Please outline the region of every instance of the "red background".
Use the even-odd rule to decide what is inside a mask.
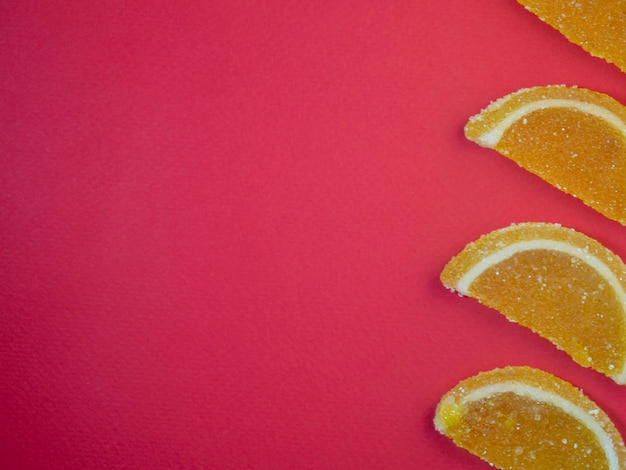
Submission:
[[[480,234],[518,221],[556,221],[593,236],[625,257],[626,230],[497,155],[465,140],[461,131],[468,117],[496,98],[523,87],[560,83],[597,89],[626,103],[626,76],[613,66],[586,54],[512,0],[390,1],[225,1],[201,2],[0,2],[0,218],[0,422],[0,467],[15,469],[204,468],[218,469],[441,468],[483,469],[488,467],[434,431],[431,420],[439,397],[458,381],[481,370],[509,364],[526,364],[543,368],[584,388],[626,434],[626,388],[579,366],[542,339],[476,303],[447,292],[437,278],[447,260]]]

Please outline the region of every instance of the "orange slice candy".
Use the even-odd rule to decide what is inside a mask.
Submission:
[[[619,0],[518,0],[518,2],[545,22],[562,33],[569,41],[580,46],[593,56],[602,58],[626,72],[626,2]]]
[[[619,384],[626,384],[626,267],[619,257],[595,240],[578,232],[555,224],[539,223],[524,223],[497,230],[483,236],[468,245],[446,265],[440,277],[445,286],[461,295],[473,297],[483,304],[499,311],[510,320],[528,328],[550,341],[568,354],[580,365],[592,368],[610,377]]]
[[[437,407],[434,422],[436,429],[453,440],[455,444],[500,469],[552,470],[561,469],[575,470],[579,469],[618,470],[626,468],[626,450],[620,434],[605,412],[573,385],[544,371],[528,367],[507,367],[481,373],[463,381],[443,396]]]
[[[583,88],[560,86],[549,86],[523,89],[495,101],[479,114],[471,118],[465,127],[465,134],[468,139],[484,147],[492,148],[561,190],[581,199],[586,204],[608,217],[626,226],[626,107],[607,95]]]

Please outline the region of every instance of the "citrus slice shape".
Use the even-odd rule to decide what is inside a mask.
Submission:
[[[622,0],[519,0],[519,3],[546,23],[562,33],[569,41],[580,46],[593,56],[602,58],[608,62],[612,63],[626,73],[626,3]]]
[[[626,468],[626,450],[620,434],[606,413],[578,389],[571,384],[546,372],[530,367],[507,367],[482,373],[464,380],[443,396],[437,407],[434,420],[435,427],[439,432],[452,439],[455,444],[500,469],[525,469],[529,470],[568,469],[620,470]]]
[[[559,189],[576,197],[605,216],[626,225],[626,107],[608,95],[582,88],[555,85],[522,89],[493,102],[477,115],[471,117],[465,127],[465,134],[468,139],[484,147],[494,149]]]
[[[626,268],[620,258],[597,241],[579,232],[556,224],[540,223],[523,223],[496,230],[467,245],[460,253],[449,261],[439,276],[444,286],[464,296],[469,296],[498,311],[511,321],[526,327],[548,340],[571,356],[575,362],[585,367],[589,367],[610,377],[619,384],[626,384]]]

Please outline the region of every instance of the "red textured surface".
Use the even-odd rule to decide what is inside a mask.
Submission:
[[[507,363],[538,366],[580,386],[612,416],[622,433],[626,433],[625,388],[591,371],[580,368],[546,342],[472,301],[448,293],[437,280],[445,261],[481,233],[516,222],[535,220],[558,222],[579,229],[626,257],[625,230],[504,159],[463,139],[464,121],[492,100],[522,87],[559,83],[587,86],[626,102],[626,75],[568,42],[512,0],[275,2],[229,0],[209,2],[4,2],[0,3],[0,378],[0,469],[209,468],[213,469],[444,468],[484,469],[488,467],[433,431],[431,421],[438,398],[463,377]]]

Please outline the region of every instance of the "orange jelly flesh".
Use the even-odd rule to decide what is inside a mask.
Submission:
[[[517,1],[545,22],[562,33],[569,41],[580,46],[593,56],[600,57],[618,66],[622,71],[626,72],[626,3],[622,0],[519,0]]]
[[[626,384],[626,267],[619,257],[599,242],[577,231],[555,224],[531,222],[513,225],[487,233],[469,244],[446,264],[440,276],[442,284],[452,290],[471,297],[503,314],[506,318],[532,330],[570,355],[577,363],[605,374],[620,384]]]
[[[482,303],[503,313],[508,319],[530,328],[570,354],[575,361],[586,367],[592,366],[597,370],[610,374],[623,365],[623,352],[626,348],[624,337],[623,315],[615,315],[623,310],[614,290],[598,272],[579,259],[565,253],[551,250],[531,250],[518,253],[485,270],[470,286],[470,294],[480,299]]]
[[[434,421],[435,428],[457,445],[500,469],[552,470],[565,469],[569,470],[590,469],[596,470],[626,468],[626,449],[620,434],[608,415],[581,391],[570,383],[542,370],[525,366],[510,366],[480,373],[461,381],[443,396],[437,406]]]
[[[494,149],[561,190],[578,198],[583,202],[609,218],[626,225],[626,107],[610,96],[588,89],[558,85],[522,89],[496,100],[468,121],[464,129],[465,134],[468,139],[484,147]]]
[[[619,220],[626,219],[624,204],[626,189],[626,149],[624,137],[619,130],[611,126],[598,117],[574,109],[558,108],[548,108],[530,113],[512,126],[505,132],[494,149],[515,161],[520,165],[563,191],[581,198],[593,207],[601,206],[603,211],[608,217]]]
[[[456,444],[502,469],[570,469],[583,468],[581,461],[591,469],[599,470],[608,468],[605,454],[594,434],[582,426],[578,420],[554,406],[511,393],[502,393],[486,399],[470,402],[457,422],[447,433]]]

